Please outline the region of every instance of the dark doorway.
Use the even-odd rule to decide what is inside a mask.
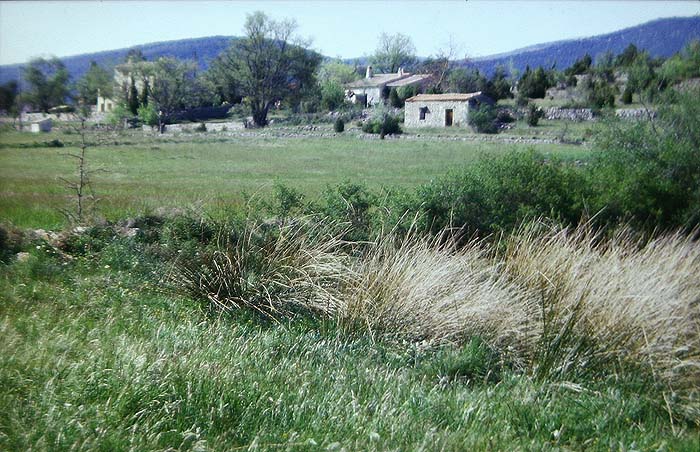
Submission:
[[[445,126],[452,126],[453,122],[453,109],[446,109],[445,112]]]

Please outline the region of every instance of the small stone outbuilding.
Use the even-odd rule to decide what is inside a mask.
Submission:
[[[420,94],[405,100],[405,117],[404,124],[405,128],[467,126],[470,109],[477,108],[482,104],[493,105],[493,100],[479,92],[473,93]]]
[[[52,128],[52,122],[51,118],[46,118],[32,123],[30,126],[30,131],[34,133],[39,133],[43,132],[46,133],[51,132]]]

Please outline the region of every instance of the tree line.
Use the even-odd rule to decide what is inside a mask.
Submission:
[[[112,73],[93,62],[83,77],[71,85],[65,65],[57,58],[35,58],[23,70],[23,82],[29,88],[20,93],[20,86],[15,80],[0,86],[0,109],[15,116],[24,105],[43,112],[68,104],[80,107],[95,105],[98,94],[117,100],[118,114],[139,116],[144,123],[163,125],[172,120],[177,112],[198,107],[243,104],[257,126],[267,126],[269,111],[276,106],[283,106],[296,113],[343,109],[345,96],[344,85],[360,77],[364,67],[361,63],[347,64],[340,60],[326,60],[310,48],[309,42],[298,35],[296,23],[290,20],[273,20],[260,11],[247,16],[243,38],[233,41],[230,47],[213,60],[206,71],[199,71],[196,62],[166,57],[148,62],[138,49],[130,51],[125,61],[127,84],[116,87]],[[654,58],[630,44],[619,56],[608,53],[597,57],[595,63],[590,55],[585,55],[563,71],[550,67],[527,68],[521,73],[514,69],[498,66],[490,77],[473,68],[457,67],[455,47],[452,43],[432,57],[419,60],[410,37],[402,34],[389,35],[381,33],[374,53],[367,61],[376,72],[395,73],[399,68],[432,75],[432,82],[426,87],[411,86],[383,93],[388,103],[395,107],[402,107],[404,101],[422,89],[429,93],[481,91],[495,100],[516,97],[519,105],[526,105],[529,98],[544,98],[547,90],[556,85],[575,86],[583,80],[587,106],[599,108],[614,105],[616,96],[615,77],[621,71],[627,74],[626,87],[621,97],[622,103],[631,103],[634,94],[641,101],[652,101],[665,87],[688,78],[700,76],[700,41],[691,42],[682,52],[668,59]]]

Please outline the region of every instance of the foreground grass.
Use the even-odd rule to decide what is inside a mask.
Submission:
[[[659,390],[644,372],[615,372],[589,375],[575,381],[537,377],[505,364],[475,337],[459,346],[429,347],[420,343],[386,341],[342,328],[332,322],[302,316],[276,322],[262,320],[241,309],[224,316],[205,310],[192,300],[161,292],[159,280],[164,269],[147,256],[129,252],[123,244],[114,241],[98,253],[68,260],[57,258],[49,247],[32,248],[30,260],[2,268],[0,279],[0,449],[7,450],[365,450],[696,450],[698,430],[690,421],[671,420]]]
[[[100,137],[104,145],[88,149],[88,164],[95,172],[92,178],[102,214],[111,219],[132,215],[157,208],[194,205],[211,209],[242,202],[242,191],[254,196],[263,196],[271,193],[274,182],[280,182],[312,197],[317,196],[327,186],[350,180],[372,187],[413,187],[444,175],[450,169],[470,164],[483,155],[495,155],[527,146],[476,142],[389,140],[363,140],[354,136],[290,138],[264,136],[264,131],[253,137],[230,137],[211,135],[199,135],[155,137],[138,133],[104,134]],[[75,161],[64,154],[75,150],[78,136],[57,131],[43,135],[0,131],[0,218],[22,227],[58,228],[64,222],[57,209],[66,207],[72,199],[58,177],[72,178],[76,172]],[[565,145],[542,145],[541,152],[566,158],[582,158],[588,151]],[[51,148],[43,145],[55,138],[64,142],[67,147]]]

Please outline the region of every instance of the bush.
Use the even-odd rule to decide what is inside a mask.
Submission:
[[[334,81],[327,81],[321,88],[321,105],[325,110],[334,111],[343,105],[345,98],[343,87],[338,83]]]
[[[158,125],[158,113],[154,105],[150,104],[146,106],[142,105],[138,107],[138,116],[142,123],[150,126],[154,126]]]
[[[124,104],[117,104],[113,110],[106,116],[106,121],[110,124],[116,126],[122,126],[124,122],[124,119],[132,117],[131,113],[128,109]]]
[[[340,133],[344,132],[345,127],[345,123],[343,119],[339,116],[334,123],[334,130],[336,133]]]
[[[378,134],[383,138],[386,134],[398,134],[402,133],[399,123],[399,118],[393,114],[383,105],[378,105],[374,109],[370,118],[363,123],[362,128],[363,132],[367,133]]]
[[[649,228],[672,228],[682,226],[692,228],[700,224],[700,104],[700,92],[696,90],[669,100],[659,108],[658,117],[654,122],[637,122],[632,124],[619,121],[610,122],[598,135],[597,148],[591,168],[592,183],[597,189],[594,205],[596,210],[604,209],[600,216],[611,222],[624,218],[632,219],[639,227],[645,225]]]
[[[538,126],[539,119],[543,117],[544,113],[542,109],[533,104],[531,104],[528,109],[527,118],[527,124],[532,127]]]
[[[598,80],[590,83],[588,87],[588,95],[587,99],[591,107],[596,108],[615,107],[615,102],[616,88],[603,80]]]
[[[171,275],[171,282],[174,286],[199,299],[205,300],[211,308],[223,311],[246,309],[254,313],[274,318],[293,315],[298,312],[326,312],[334,306],[325,282],[337,282],[343,277],[335,272],[345,269],[331,251],[340,245],[339,241],[320,231],[297,224],[287,224],[247,223],[241,230],[231,233],[225,228],[216,235],[220,238],[214,246],[200,251],[198,255],[178,260]]]
[[[480,133],[487,133],[494,134],[498,132],[497,122],[496,119],[497,115],[496,110],[492,107],[487,105],[483,105],[476,109],[470,110],[468,122],[471,127],[476,131]]]
[[[53,140],[46,142],[46,147],[55,148],[60,148],[64,147],[64,143],[62,142],[58,139],[53,139]]]
[[[505,109],[499,109],[497,113],[496,121],[499,123],[512,123],[516,121],[516,119],[510,111]]]
[[[496,158],[483,159],[461,172],[420,187],[417,198],[421,204],[413,208],[423,213],[423,227],[433,232],[450,227],[456,228],[469,235],[475,233],[482,235],[503,231],[509,231],[525,220],[542,217],[549,217],[567,224],[576,224],[582,216],[582,200],[588,197],[583,175],[575,169],[557,161],[547,161],[543,155],[532,150],[525,152],[511,152]]]
[[[398,94],[396,88],[392,88],[389,95],[389,101],[391,106],[395,108],[401,108],[405,105],[403,101]]]
[[[202,121],[194,130],[194,131],[199,132],[205,132],[207,131],[206,124],[203,122]]]

